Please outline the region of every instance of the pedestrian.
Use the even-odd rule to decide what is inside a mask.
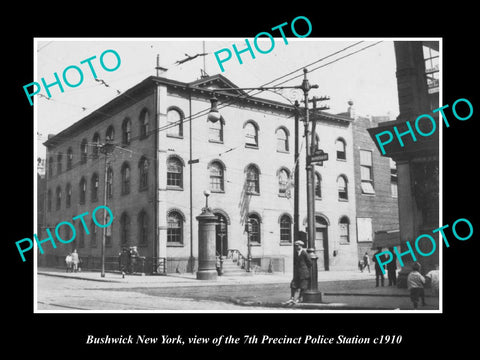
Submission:
[[[74,249],[71,255],[72,257],[72,259],[73,271],[76,272],[78,271],[79,257],[76,249]]]
[[[370,274],[370,263],[369,259],[368,252],[365,252],[365,253],[363,257],[363,264],[362,273],[366,266],[367,268],[368,266],[368,271]]]
[[[420,270],[421,270],[421,266],[418,262],[414,262],[412,266],[412,270],[409,274],[407,278],[407,286],[410,292],[410,296],[414,309],[418,309],[418,304],[419,298],[421,298],[423,307],[426,305],[424,292],[425,278],[421,275]]]
[[[438,296],[439,294],[439,275],[438,264],[435,264],[435,269],[428,272],[425,276],[429,283],[431,288],[432,294]]]
[[[67,273],[72,271],[72,257],[71,253],[68,253],[65,259],[66,265],[66,271]]]
[[[134,246],[130,247],[130,266],[129,273],[134,273],[135,271],[135,270],[137,259],[139,256],[138,249],[137,251],[137,246]]]
[[[382,288],[384,285],[384,273],[385,267],[383,264],[381,268],[376,255],[381,253],[382,248],[379,247],[374,255],[372,259],[375,264],[376,283],[376,287],[380,286],[379,285],[379,278],[380,280]],[[380,258],[382,264],[386,262],[386,255],[381,255]]]
[[[298,239],[294,244],[295,245],[294,262],[294,275],[292,280],[290,284],[291,292],[291,298],[287,303],[292,305],[299,302],[302,302],[303,300],[304,291],[308,289],[310,278],[310,269],[312,265],[312,262],[309,255],[303,247],[304,243]],[[295,298],[297,292],[299,293],[297,298]]]
[[[388,286],[394,286],[396,285],[397,275],[396,276],[397,263],[396,265],[397,258],[395,254],[392,246],[389,250],[393,258],[392,259],[387,265],[388,280],[389,282]]]
[[[119,255],[119,267],[122,274],[122,278],[125,278],[125,273],[128,271],[130,262],[130,253],[126,247],[124,247],[123,246],[122,251]]]

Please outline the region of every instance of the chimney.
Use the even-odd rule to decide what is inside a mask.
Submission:
[[[348,103],[349,106],[347,112],[350,118],[355,119],[355,111],[354,106],[353,108],[354,102],[351,100],[349,100]]]

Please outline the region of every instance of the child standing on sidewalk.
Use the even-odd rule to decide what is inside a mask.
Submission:
[[[407,285],[410,292],[410,296],[414,309],[418,309],[418,303],[420,297],[422,300],[422,305],[425,306],[425,300],[424,289],[425,279],[420,273],[421,266],[418,262],[414,262],[412,266],[412,270],[409,274],[407,278]]]

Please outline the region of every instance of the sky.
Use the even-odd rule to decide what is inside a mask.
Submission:
[[[60,38],[36,38],[34,81],[41,83],[43,77],[47,84],[55,82],[54,73],[58,74],[64,89],[63,94],[57,85],[50,87],[51,97],[34,96],[36,118],[35,123],[37,157],[45,158],[45,149],[43,145],[48,135],[57,133],[78,121],[128,89],[150,76],[156,74],[155,68],[158,54],[161,66],[168,69],[159,76],[188,83],[200,78],[202,68],[209,75],[222,74],[239,87],[257,87],[281,78],[267,86],[277,85],[288,79],[282,86],[300,85],[303,79],[303,68],[307,65],[309,84],[317,84],[319,88],[310,90],[309,96],[329,96],[330,100],[321,104],[330,106],[329,112],[334,114],[347,111],[349,99],[353,101],[356,115],[365,116],[388,116],[394,120],[399,114],[394,51],[392,39],[288,38],[288,44],[281,38],[275,38],[273,49],[267,54],[258,53],[253,44],[253,39],[249,39],[255,55],[254,60],[248,51],[241,54],[242,64],[237,60],[232,47],[234,43],[239,50],[246,49],[245,38],[190,39],[180,38],[108,38],[104,39]],[[78,87],[68,87],[62,80],[63,69],[71,65],[79,66],[83,73],[83,80]],[[115,50],[121,59],[120,66],[114,71],[106,71],[101,67],[99,59],[104,50]],[[269,92],[264,92],[256,96],[283,102],[303,99],[302,92],[296,91],[283,91],[282,96]],[[231,59],[223,63],[225,71],[221,70],[213,53],[227,47],[232,53]],[[104,80],[108,87],[101,82],[95,81],[87,63],[80,62],[96,55],[91,62],[99,79]],[[104,59],[106,68],[113,68],[118,63],[112,53],[106,53]],[[81,81],[76,70],[69,70],[67,78],[73,84]],[[272,45],[268,38],[260,39],[258,45],[261,50],[269,49]],[[192,60],[179,65],[176,61],[205,52],[207,56],[199,56]],[[42,87],[40,94],[48,95]],[[282,77],[294,71],[290,76]]]

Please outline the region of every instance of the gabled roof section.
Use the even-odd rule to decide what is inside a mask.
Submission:
[[[236,95],[246,95],[246,92],[237,88],[239,87],[221,74],[217,74],[211,76],[205,77],[195,81],[189,83],[189,86],[207,89],[211,90],[218,89],[223,89],[227,88],[232,90],[227,90],[219,91],[219,93],[226,93]]]

